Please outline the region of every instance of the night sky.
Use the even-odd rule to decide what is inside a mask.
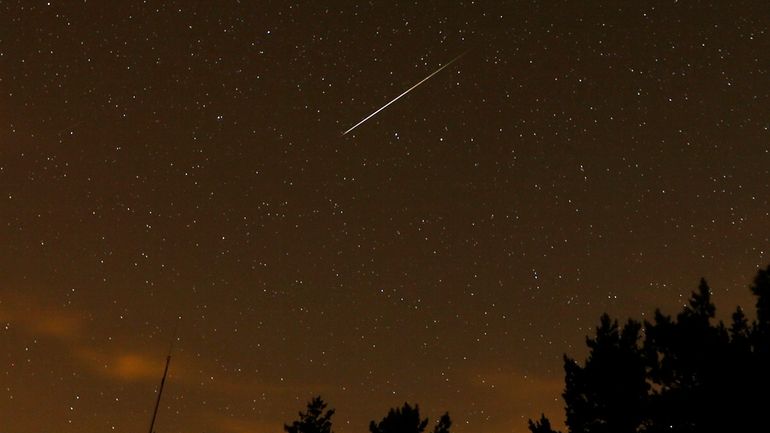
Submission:
[[[649,317],[656,307],[675,314],[704,275],[711,283],[720,318],[740,304],[754,311],[748,287],[757,267],[770,264],[770,1],[502,1],[477,2],[91,1],[13,1],[0,3],[0,429],[5,433],[146,432],[170,341],[175,340],[170,371],[156,428],[159,433],[279,433],[313,395],[320,394],[338,411],[333,420],[336,433],[366,433],[368,423],[408,400],[433,420],[448,409],[457,433],[521,433],[543,411],[562,426],[562,353],[584,357],[584,341],[605,311],[621,319]],[[347,135],[341,133],[463,52],[468,53]]]

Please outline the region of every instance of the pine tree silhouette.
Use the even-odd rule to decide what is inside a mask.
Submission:
[[[286,433],[333,433],[331,426],[331,418],[335,412],[334,409],[329,409],[324,414],[327,404],[318,396],[312,399],[307,405],[307,412],[299,412],[299,420],[295,421],[290,425],[284,425],[284,429]]]
[[[641,326],[638,322],[630,321],[620,331],[617,321],[612,321],[606,313],[602,317],[594,339],[588,338],[587,342],[590,352],[584,366],[580,366],[576,361],[565,356],[565,390],[563,396],[567,404],[566,423],[571,432],[612,433],[636,432],[637,428],[642,422],[645,401],[648,385],[645,380],[645,365],[638,342]]]
[[[546,418],[544,414],[541,414],[540,420],[534,422],[530,419],[528,422],[528,427],[531,433],[558,433],[551,428],[550,421]]]
[[[415,404],[414,408],[405,402],[402,408],[391,408],[387,416],[378,423],[371,421],[369,427],[370,433],[423,433],[428,424],[428,418],[420,419],[419,406]],[[451,420],[448,413],[446,413],[440,417],[438,422],[434,428],[433,433],[448,433],[451,426]]]
[[[645,352],[650,362],[651,378],[655,389],[659,390],[650,397],[651,419],[650,431],[662,431],[666,428],[684,432],[695,432],[703,429],[708,417],[707,408],[711,402],[710,392],[717,387],[716,361],[720,344],[726,342],[726,332],[722,329],[712,327],[710,323],[716,311],[710,297],[710,289],[706,281],[702,279],[696,292],[692,294],[689,303],[674,321],[658,312],[655,317],[655,324],[647,323],[645,329],[647,335]]]
[[[422,433],[425,429],[428,423],[428,419],[420,419],[419,409],[418,405],[412,406],[405,402],[402,408],[391,408],[388,415],[377,424],[373,421],[370,422],[369,429],[371,433]]]
[[[766,269],[758,271],[757,275],[751,288],[752,293],[757,297],[756,307],[757,313],[757,320],[754,331],[763,333],[765,338],[770,330],[770,264]],[[766,337],[761,343],[768,343]]]
[[[630,320],[622,329],[606,314],[602,316],[594,338],[587,338],[589,353],[583,365],[564,355],[566,420],[569,433],[655,433],[659,432],[678,433],[749,432],[770,431],[766,413],[770,405],[770,267],[759,271],[750,289],[756,297],[757,319],[751,324],[740,307],[733,313],[729,329],[721,322],[714,323],[716,310],[708,283],[703,278],[684,309],[673,318],[656,309],[653,322],[644,322],[643,332],[639,323]],[[543,414],[539,421],[528,420],[531,433],[554,433],[548,420]],[[643,334],[643,344],[638,343]]]
[[[732,323],[729,330],[729,334],[732,346],[734,346],[736,350],[742,353],[746,353],[750,352],[750,329],[748,321],[743,311],[739,306],[732,316]]]
[[[750,289],[757,298],[756,305],[756,319],[750,332],[750,338],[752,350],[751,363],[753,374],[750,382],[745,385],[744,394],[751,394],[752,398],[748,398],[749,415],[753,420],[754,425],[763,425],[766,432],[769,424],[766,414],[767,409],[770,405],[770,265],[766,269],[759,270]]]
[[[451,420],[447,411],[442,415],[434,428],[434,433],[450,433],[450,428],[452,424]]]

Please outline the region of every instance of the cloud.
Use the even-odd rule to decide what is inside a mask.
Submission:
[[[110,351],[99,350],[86,346],[81,346],[73,349],[74,357],[90,370],[104,377],[127,382],[146,381],[158,381],[163,373],[165,358],[140,352],[116,350]],[[185,368],[183,363],[178,362],[169,370],[169,377],[178,382],[189,381],[189,369]]]
[[[114,359],[114,374],[118,377],[124,380],[133,380],[154,378],[158,376],[158,372],[157,363],[138,354],[131,353],[117,355]]]
[[[163,370],[164,358],[128,350],[117,350],[107,351],[95,348],[87,336],[87,314],[81,311],[53,305],[49,302],[29,295],[17,293],[4,293],[0,305],[0,321],[8,323],[20,333],[34,336],[38,338],[47,337],[59,342],[59,349],[88,369],[102,376],[124,381],[158,380]],[[179,376],[183,370],[177,366],[174,370],[175,376]]]
[[[81,335],[83,326],[83,319],[77,315],[58,312],[55,314],[50,314],[38,319],[35,328],[40,333],[61,339],[65,339],[69,340],[77,338]]]
[[[32,334],[36,336],[46,336],[65,341],[77,340],[82,334],[85,323],[84,319],[85,315],[79,312],[55,307],[51,305],[28,296],[22,296],[18,294],[3,294],[4,299],[0,303],[0,319],[17,327],[23,332]]]

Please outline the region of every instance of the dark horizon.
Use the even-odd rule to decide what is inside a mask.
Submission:
[[[750,314],[752,272],[770,263],[770,104],[768,2],[756,0],[715,2],[512,2],[392,3],[158,2],[16,2],[0,4],[0,120],[0,354],[0,429],[5,433],[146,432],[174,326],[179,327],[156,432],[278,433],[313,396],[321,395],[336,408],[334,433],[365,433],[368,423],[405,402],[417,403],[431,421],[449,410],[453,433],[526,433],[528,420],[545,413],[563,431],[563,353],[582,360],[600,314],[645,320],[659,307],[671,315],[683,308],[701,276],[708,279],[719,319],[727,321],[738,304]],[[349,133],[341,133],[463,52],[464,56]]]

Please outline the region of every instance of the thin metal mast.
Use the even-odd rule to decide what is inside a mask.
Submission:
[[[178,327],[178,322],[177,322],[169,348],[164,371],[160,384],[152,418],[149,430],[149,433],[154,433],[154,427],[164,386],[166,380],[172,353],[174,341],[176,339],[176,335]]]
[[[158,411],[162,393],[167,375],[168,370],[171,358],[170,352],[166,359],[166,363],[163,376],[160,383],[158,394],[156,401],[152,418],[149,430],[149,433],[154,433],[154,426]]]

